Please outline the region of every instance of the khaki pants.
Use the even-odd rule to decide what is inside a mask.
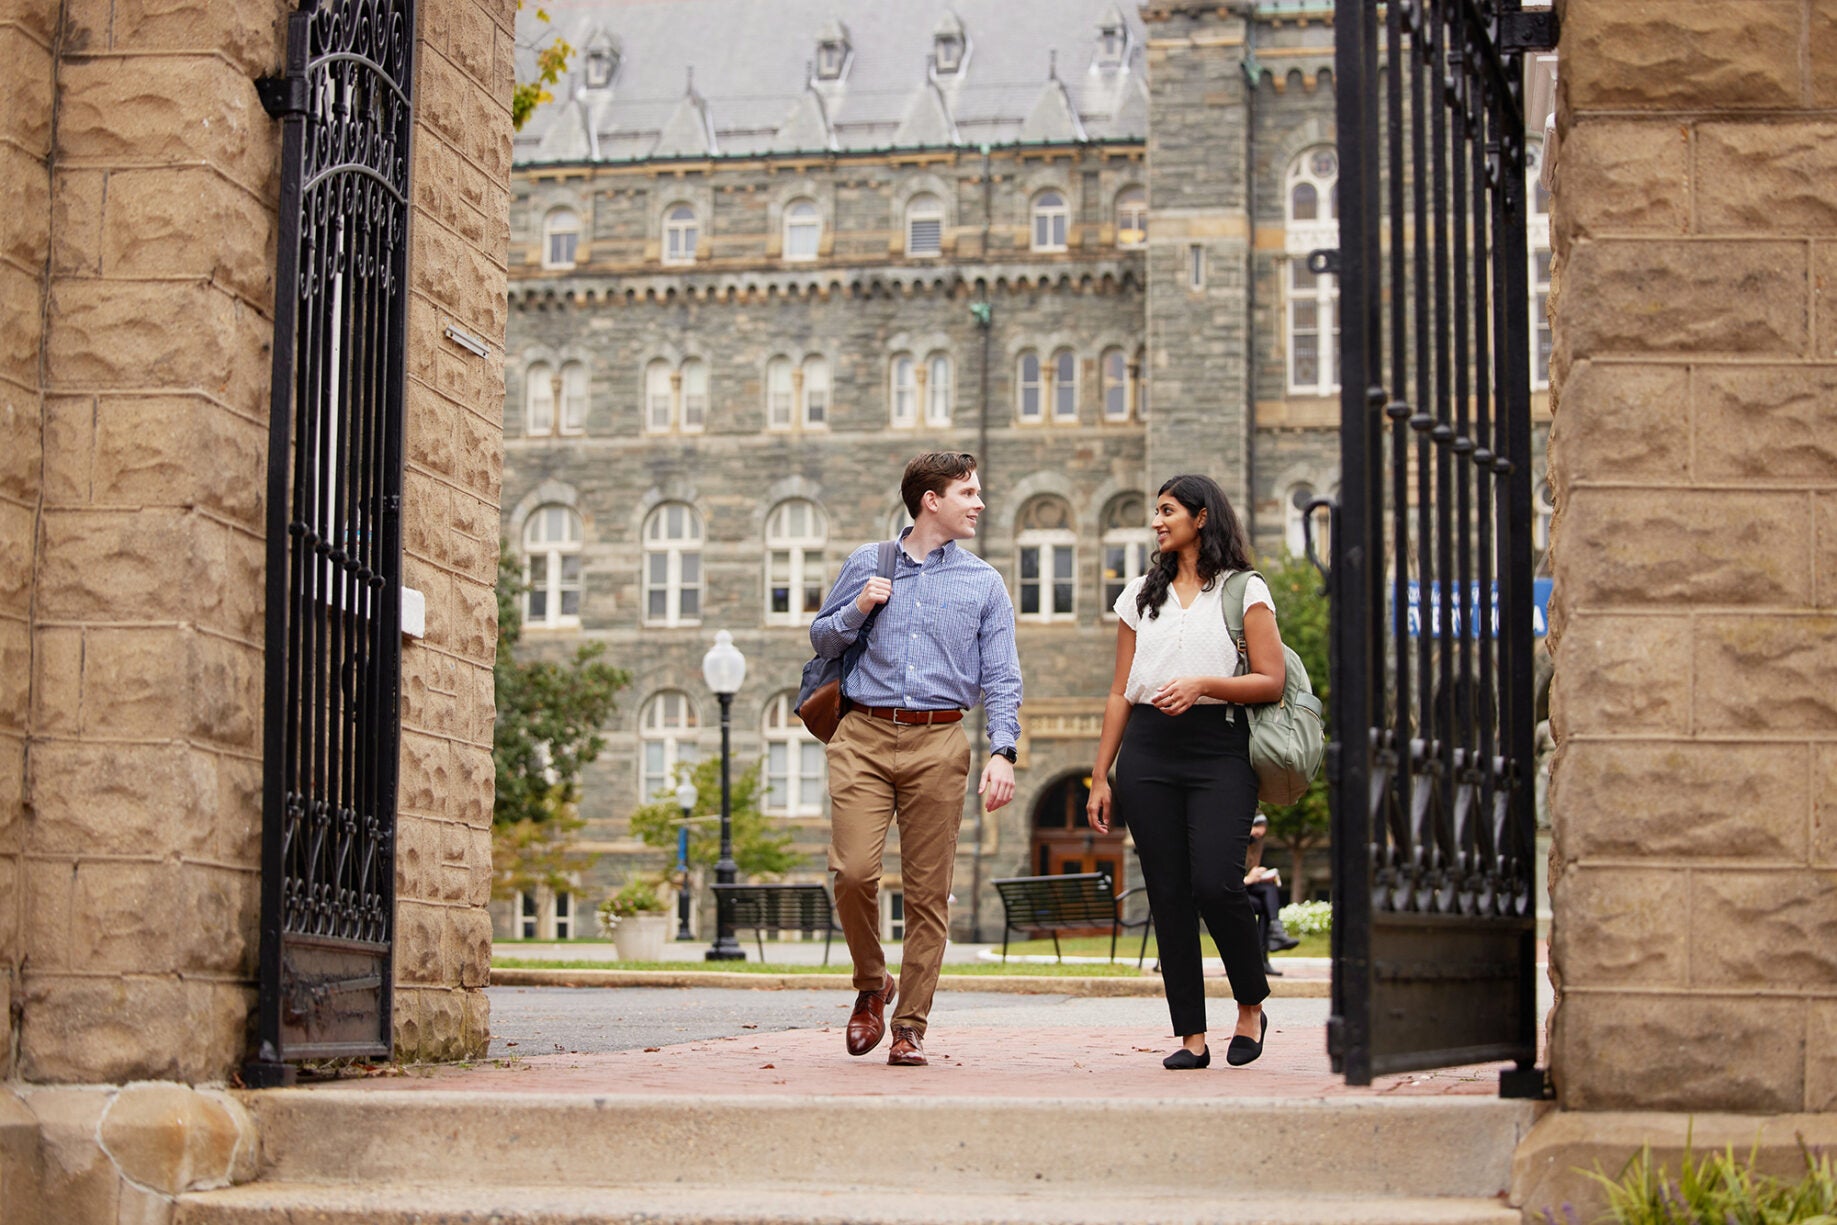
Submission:
[[[948,898],[969,773],[970,753],[961,723],[907,726],[853,711],[845,716],[827,748],[832,827],[829,867],[835,874],[835,903],[853,962],[855,989],[870,990],[881,987],[887,967],[879,936],[878,894],[885,844],[891,822],[898,820],[906,934],[894,1021],[924,1034],[948,930]]]

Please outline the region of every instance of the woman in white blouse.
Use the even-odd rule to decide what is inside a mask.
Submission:
[[[1162,1061],[1171,1070],[1209,1066],[1199,921],[1202,917],[1224,961],[1238,1013],[1226,1061],[1239,1066],[1259,1057],[1268,1022],[1261,1005],[1269,993],[1254,915],[1244,884],[1246,852],[1256,811],[1258,783],[1248,755],[1248,722],[1242,706],[1278,700],[1284,690],[1285,668],[1273,601],[1261,578],[1247,582],[1243,623],[1249,666],[1243,671],[1219,602],[1226,577],[1251,565],[1240,523],[1218,483],[1204,476],[1182,474],[1160,488],[1151,518],[1158,545],[1148,572],[1125,587],[1114,606],[1119,620],[1114,678],[1107,702],[1087,813],[1094,828],[1107,833],[1113,815],[1132,830],[1152,910],[1169,1013],[1183,1046]],[[1113,794],[1109,773],[1113,761],[1117,767]]]

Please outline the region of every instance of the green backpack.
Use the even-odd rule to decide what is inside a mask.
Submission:
[[[1299,801],[1319,772],[1324,752],[1324,715],[1305,668],[1295,651],[1284,643],[1285,681],[1282,698],[1272,703],[1247,706],[1250,728],[1249,756],[1259,779],[1259,801],[1282,807]],[[1240,657],[1242,672],[1250,670],[1243,625],[1248,580],[1262,575],[1248,570],[1235,572],[1225,581],[1221,599],[1227,629]]]

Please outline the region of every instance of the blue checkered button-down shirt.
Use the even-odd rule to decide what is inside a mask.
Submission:
[[[1016,647],[1014,608],[1000,573],[985,561],[950,541],[918,563],[898,548],[891,594],[869,632],[869,642],[847,677],[844,693],[855,704],[923,710],[968,709],[985,699],[990,751],[1016,746],[1022,683]],[[809,636],[818,655],[839,657],[855,640],[867,616],[854,603],[868,579],[876,574],[878,543],[859,547],[844,564],[825,605],[812,624]]]

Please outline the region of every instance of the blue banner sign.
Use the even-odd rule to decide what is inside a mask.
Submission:
[[[1477,581],[1469,585],[1468,600],[1464,603],[1457,598],[1452,603],[1453,637],[1464,632],[1475,639],[1481,636],[1481,598],[1480,585]],[[1548,613],[1552,582],[1551,578],[1535,578],[1533,582],[1532,624],[1534,637],[1545,637],[1548,631]],[[1420,582],[1412,581],[1408,583],[1408,630],[1412,638],[1423,634],[1424,613]],[[1440,581],[1430,583],[1427,612],[1430,637],[1444,637],[1441,622],[1443,612]],[[1498,637],[1500,618],[1498,585],[1496,581],[1491,586],[1489,614],[1491,636]]]

